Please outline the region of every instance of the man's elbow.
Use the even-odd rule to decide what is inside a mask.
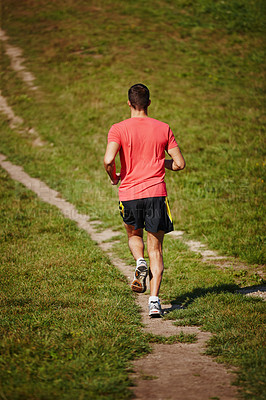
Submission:
[[[112,166],[114,162],[114,159],[107,156],[105,156],[104,159],[104,164],[105,170],[106,170]]]

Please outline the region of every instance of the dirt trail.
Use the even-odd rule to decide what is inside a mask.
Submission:
[[[223,268],[230,266],[234,266],[234,268],[245,268],[245,265],[227,258],[227,257],[219,255],[215,251],[207,249],[207,246],[198,241],[193,240],[186,241],[183,237],[185,233],[184,231],[174,231],[169,234],[173,237],[183,241],[188,246],[191,251],[201,254],[203,262],[211,263]],[[0,27],[0,40],[2,40],[4,44],[6,53],[9,57],[11,61],[11,66],[19,75],[24,82],[33,90],[37,90],[38,86],[33,86],[33,82],[36,78],[21,64],[26,60],[21,57],[23,51],[19,48],[8,44],[9,38],[4,31]],[[25,123],[21,117],[16,116],[12,108],[8,106],[7,100],[3,97],[0,90],[0,111],[8,118],[10,127],[13,129],[18,128],[18,132],[32,138],[32,146],[44,146],[46,143],[40,137],[34,128],[23,128],[19,126]],[[266,300],[266,286],[254,286],[256,287],[240,289],[239,292],[249,296],[256,295]],[[258,271],[257,273],[264,279],[265,275],[263,272]],[[96,225],[97,221],[94,222]]]
[[[207,263],[213,264],[219,267],[224,269],[229,267],[233,267],[235,269],[247,269],[246,265],[232,258],[220,255],[215,251],[207,249],[207,246],[199,241],[191,240],[185,240],[184,237],[185,231],[174,231],[168,234],[176,239],[180,240],[188,246],[189,250],[198,254],[202,255],[202,262]],[[255,296],[259,297],[266,302],[266,285],[255,285],[253,286],[239,289],[237,292],[249,296]],[[257,270],[256,273],[263,279],[265,279],[265,271],[262,266],[261,270]]]
[[[204,400],[215,398],[222,400],[233,400],[237,399],[237,389],[231,385],[235,378],[233,369],[229,370],[224,365],[216,363],[212,358],[205,355],[204,352],[207,340],[212,336],[209,332],[202,332],[199,327],[191,326],[176,327],[170,320],[152,319],[148,318],[148,296],[144,294],[140,294],[136,296],[136,302],[140,306],[142,319],[145,331],[151,333],[166,336],[177,335],[182,332],[189,334],[196,334],[197,338],[197,342],[192,344],[175,344],[171,345],[157,344],[153,344],[153,352],[147,356],[133,362],[135,373],[131,375],[135,385],[132,389],[137,400]],[[106,248],[107,242],[99,246],[106,251],[112,262],[127,278],[130,284],[133,276],[133,268],[127,265],[121,260],[114,256],[110,250]],[[172,309],[172,305],[162,305],[163,312],[168,312]]]
[[[39,88],[33,85],[35,78],[30,72],[25,69],[27,68],[21,64],[26,60],[21,57],[22,51],[19,47],[11,46],[8,42],[9,38],[1,28],[0,30],[0,40],[2,40],[4,44],[6,54],[9,56],[11,64],[11,68],[18,73],[23,82],[25,82],[31,90],[36,90]],[[13,109],[9,106],[7,101],[0,91],[0,112],[4,114],[7,118],[9,122],[11,129],[17,128],[17,131],[21,134],[32,139],[32,146],[40,147],[46,144],[44,142],[34,128],[29,128],[22,126],[24,124],[24,120],[20,117],[15,115]]]
[[[203,354],[206,342],[212,336],[207,332],[203,332],[197,327],[175,327],[171,321],[159,319],[149,320],[147,310],[148,297],[144,294],[136,295],[136,301],[140,308],[145,331],[166,336],[176,335],[182,331],[186,333],[195,333],[197,337],[197,342],[193,344],[180,344],[168,345],[154,344],[152,353],[146,357],[133,362],[136,373],[131,376],[137,384],[132,389],[137,400],[204,400],[214,398],[222,400],[232,400],[237,398],[237,390],[231,384],[235,376],[221,364],[217,364],[213,359]],[[0,166],[10,174],[11,178],[21,183],[36,193],[41,200],[57,207],[65,217],[75,221],[80,228],[84,229],[99,246],[108,255],[115,266],[127,277],[130,283],[135,270],[113,255],[112,248],[113,242],[105,243],[106,239],[116,238],[117,233],[109,229],[101,233],[97,232],[97,225],[100,221],[90,221],[89,216],[80,214],[72,204],[64,200],[58,192],[49,188],[46,184],[35,178],[31,178],[22,168],[7,161],[5,156],[0,153]],[[22,50],[8,43],[9,39],[4,31],[0,29],[0,39],[4,44],[6,54],[10,57],[12,67],[31,90],[39,89],[33,84],[35,77],[23,65]],[[6,115],[12,129],[18,129],[24,122],[21,118],[16,116],[4,97],[0,96],[0,111]],[[198,242],[187,243],[192,251],[199,251],[205,257],[204,261],[211,257],[212,262],[222,258],[206,249],[204,255],[202,245]],[[30,133],[33,137],[33,145],[41,146],[45,144],[34,129],[21,130],[21,133]],[[175,237],[182,238],[183,232],[174,232]],[[163,311],[171,310],[171,305],[163,305]]]
[[[175,327],[171,321],[159,319],[148,319],[147,308],[148,297],[144,294],[136,295],[136,302],[140,305],[144,329],[149,332],[166,336],[174,335],[181,332],[188,333],[196,333],[198,341],[193,344],[183,344],[165,345],[157,344],[153,345],[153,352],[148,356],[138,360],[133,363],[136,373],[131,376],[137,384],[132,388],[136,399],[144,400],[204,400],[217,397],[221,400],[232,400],[237,398],[237,390],[231,384],[235,376],[221,364],[216,363],[212,358],[202,354],[204,350],[206,341],[210,338],[210,334],[206,332],[201,332],[198,327]],[[95,221],[90,222],[89,216],[79,213],[73,205],[62,198],[59,192],[49,188],[46,184],[38,179],[30,177],[22,168],[7,161],[4,155],[0,153],[0,166],[10,174],[11,178],[21,183],[37,194],[40,199],[59,208],[65,217],[75,221],[80,228],[86,230],[91,237],[110,258],[113,264],[127,277],[130,283],[133,276],[134,269],[112,254],[112,242],[107,243],[103,241],[116,237],[117,233],[109,229],[99,233],[95,227]],[[169,310],[171,306],[164,305],[163,310]]]
[[[221,256],[216,252],[212,250],[207,249],[206,245],[198,241],[192,240],[184,241],[183,237],[185,233],[184,231],[174,231],[170,233],[172,237],[183,240],[190,250],[197,253],[202,255],[203,259],[202,261],[205,262],[215,262],[218,260],[225,260],[226,258],[225,256]]]
[[[17,129],[17,132],[27,137],[31,138],[32,142],[32,145],[35,146],[39,147],[44,146],[45,143],[43,142],[34,128],[27,128],[23,127],[24,121],[21,117],[15,115],[15,114],[12,108],[8,105],[7,101],[0,90],[0,112],[6,116],[8,120],[10,128],[13,129]]]
[[[17,127],[23,123],[24,122],[22,118],[17,116],[16,116],[11,107],[8,106],[7,101],[2,95],[1,89],[0,91],[0,112],[2,112],[8,119],[10,127],[13,129]]]
[[[25,60],[22,56],[23,51],[19,48],[11,45],[8,42],[9,39],[5,32],[1,28],[0,31],[0,39],[4,44],[5,51],[6,53],[9,57],[11,61],[11,68],[18,73],[18,74],[23,81],[28,85],[31,90],[37,90],[38,88],[36,85],[35,87],[33,83],[35,80],[35,78],[31,72],[27,71],[26,67],[22,64]]]

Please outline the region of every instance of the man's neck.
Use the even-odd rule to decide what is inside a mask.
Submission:
[[[149,116],[148,115],[146,110],[140,110],[134,109],[132,106],[131,109],[131,118],[135,118],[137,117],[141,118]]]

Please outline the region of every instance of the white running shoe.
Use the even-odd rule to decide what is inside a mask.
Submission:
[[[163,312],[161,308],[161,306],[159,301],[150,301],[149,306],[149,316],[152,318],[160,317],[163,316]]]
[[[143,258],[143,262],[141,261],[137,267],[136,267],[133,281],[131,285],[131,289],[136,292],[140,293],[144,293],[146,290],[146,280],[148,273],[148,269],[145,261]]]

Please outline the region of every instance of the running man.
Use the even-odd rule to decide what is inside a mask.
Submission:
[[[167,197],[166,185],[164,181],[165,168],[174,171],[185,169],[185,162],[171,129],[167,124],[152,118],[148,117],[148,108],[151,102],[148,88],[142,84],[135,84],[128,90],[128,102],[131,112],[131,117],[112,126],[108,134],[108,142],[104,159],[104,165],[113,185],[117,185],[121,179],[119,190],[120,210],[128,236],[128,244],[136,263],[135,275],[131,287],[133,291],[141,293],[145,292],[148,269],[144,256],[143,227],[147,232],[147,247],[149,262],[150,296],[149,301],[149,317],[160,317],[162,313],[159,297],[159,292],[164,266],[162,248],[164,234],[173,231],[173,224]],[[115,157],[119,151],[121,166],[121,173],[116,173]],[[165,160],[165,151],[170,155],[171,160]]]

